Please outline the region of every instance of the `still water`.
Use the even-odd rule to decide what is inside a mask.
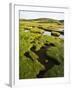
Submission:
[[[51,36],[51,32],[49,31],[44,31],[43,35],[47,35]],[[64,38],[64,35],[60,34],[59,38]],[[25,32],[29,32],[29,30],[24,30]]]

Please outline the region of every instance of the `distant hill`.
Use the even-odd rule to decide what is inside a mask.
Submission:
[[[35,21],[39,23],[56,23],[61,24],[62,23],[63,25],[64,21],[65,20],[59,20],[48,18],[39,18],[35,19],[21,19],[19,20],[28,21]]]
[[[64,23],[64,20],[58,20],[62,23]]]

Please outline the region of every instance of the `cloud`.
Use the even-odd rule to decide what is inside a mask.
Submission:
[[[19,14],[20,12],[20,17],[18,18],[23,19],[30,19],[43,18],[49,18],[61,20],[64,20],[64,13],[54,12],[41,12],[29,11],[20,11]]]

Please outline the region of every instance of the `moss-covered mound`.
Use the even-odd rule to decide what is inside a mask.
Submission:
[[[59,37],[60,35],[60,33],[58,32],[51,32],[51,35]]]

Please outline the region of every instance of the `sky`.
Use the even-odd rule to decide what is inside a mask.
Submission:
[[[40,12],[28,11],[20,11],[19,14],[19,18],[22,19],[31,19],[44,18],[50,18],[60,20],[64,20],[64,13],[60,13],[52,12]]]

